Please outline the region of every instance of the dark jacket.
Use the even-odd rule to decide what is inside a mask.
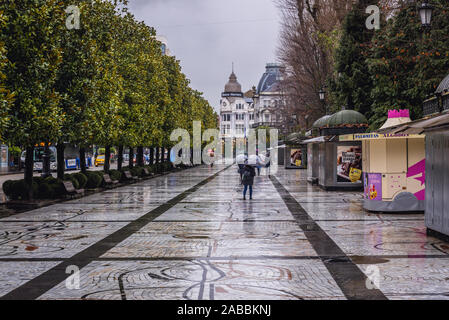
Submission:
[[[250,185],[252,186],[254,182],[254,178],[256,174],[255,171],[254,167],[247,165],[244,168],[243,172],[243,176],[242,181],[243,185]]]

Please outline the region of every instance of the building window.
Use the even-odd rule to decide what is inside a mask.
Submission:
[[[236,134],[239,135],[243,135],[244,133],[244,125],[242,124],[237,124],[236,127]]]
[[[223,124],[221,129],[221,133],[224,134],[229,134],[230,132],[230,125],[228,124]]]
[[[266,122],[270,122],[270,114],[266,113],[268,114],[264,114],[264,121]]]
[[[249,114],[249,119],[250,121],[254,120],[254,114]]]
[[[222,117],[222,121],[231,121],[231,114],[223,114]]]
[[[237,121],[241,121],[244,120],[244,114],[240,113],[236,114],[236,119]]]

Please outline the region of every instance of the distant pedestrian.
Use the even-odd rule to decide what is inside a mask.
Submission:
[[[243,173],[242,182],[244,186],[243,195],[243,200],[246,200],[246,194],[249,188],[250,199],[252,199],[253,191],[254,178],[256,174],[255,170],[253,166],[247,164],[244,167]]]
[[[215,158],[214,150],[212,149],[209,150],[210,163],[210,167],[212,168],[214,164],[214,156]]]
[[[270,171],[271,163],[270,152],[267,152],[265,161],[266,163],[267,175],[270,176]]]

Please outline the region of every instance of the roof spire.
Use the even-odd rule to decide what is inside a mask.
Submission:
[[[234,73],[234,62],[232,62],[232,73]]]

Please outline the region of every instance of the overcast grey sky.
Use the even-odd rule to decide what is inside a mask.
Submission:
[[[168,46],[174,56],[181,61],[183,71],[191,81],[191,86],[195,89],[201,91],[217,111],[221,92],[231,72],[232,61],[235,65],[235,72],[244,91],[249,90],[252,86],[257,84],[265,69],[265,64],[269,62],[275,62],[280,23],[279,13],[273,0],[129,0],[129,8],[138,20],[143,20],[148,25],[156,28],[158,34],[166,37],[168,41]]]

